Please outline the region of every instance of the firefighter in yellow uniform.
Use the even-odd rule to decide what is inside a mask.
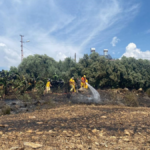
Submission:
[[[88,89],[88,85],[85,83],[88,83],[88,79],[87,81],[85,74],[81,79],[81,87],[85,87],[83,88]]]
[[[50,79],[48,79],[46,85],[46,92],[49,93],[50,91],[50,85],[51,87]]]
[[[69,84],[71,88],[70,91],[72,92],[76,92],[75,85],[75,81],[73,76],[69,81]]]
[[[84,87],[85,81],[84,77],[85,75],[81,78],[81,88]]]

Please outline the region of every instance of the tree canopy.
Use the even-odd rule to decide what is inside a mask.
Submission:
[[[58,76],[58,77],[66,81],[66,83],[69,79],[69,78],[73,76],[80,79],[84,74],[86,75],[88,80],[90,84],[96,88],[125,88],[123,87],[139,89],[140,88],[146,89],[150,87],[150,61],[146,60],[131,58],[122,57],[121,59],[114,60],[112,61],[105,58],[97,53],[93,53],[89,55],[85,54],[79,61],[80,62],[75,63],[73,59],[69,58],[67,58],[63,61],[56,61],[52,58],[46,55],[39,55],[29,56],[26,58],[24,58],[20,65],[16,68],[17,67],[11,67],[10,69],[10,73],[18,73],[20,74],[28,77],[37,79],[38,78],[53,78],[55,72]]]

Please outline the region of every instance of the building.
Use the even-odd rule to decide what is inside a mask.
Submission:
[[[94,53],[95,52],[95,48],[91,48],[91,53]]]
[[[108,49],[104,49],[103,51],[103,55],[99,55],[101,56],[107,58],[105,59],[113,60],[110,54],[108,54]]]
[[[108,49],[104,49],[103,51],[103,55],[99,55],[102,57],[104,57],[109,60],[113,61],[114,59],[113,60],[110,54],[108,54]],[[95,50],[95,48],[91,48],[90,51],[91,49],[91,53],[97,52]]]

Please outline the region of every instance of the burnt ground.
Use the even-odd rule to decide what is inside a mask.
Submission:
[[[138,90],[131,91],[127,91],[120,89],[115,90],[117,89],[111,90],[113,89],[100,90],[100,89],[96,91],[98,91],[100,95],[101,101],[99,104],[95,104],[98,105],[110,105],[127,106],[132,106],[131,104],[132,104],[133,100],[138,104],[136,105],[132,105],[134,106],[143,107],[150,107],[150,98],[146,93],[138,91]],[[70,94],[56,93],[55,94],[51,94],[44,97],[42,98],[45,99],[50,99],[49,96],[51,97],[51,101],[52,99],[57,105],[55,106],[61,105],[61,106],[65,104],[69,104],[70,101],[73,104],[94,104],[94,101],[90,103],[91,102],[85,101],[87,100],[82,101],[80,95],[79,97],[77,93]],[[128,104],[125,103],[124,97],[131,93],[131,95],[132,96],[128,97]],[[87,97],[92,94],[90,92],[85,94],[83,95]]]
[[[85,150],[89,149],[96,150],[103,149],[109,150],[113,149],[118,150],[127,150],[131,149],[140,150],[150,150],[150,108],[146,107],[129,107],[121,105],[117,105],[109,103],[108,99],[112,96],[107,90],[101,90],[100,93],[103,101],[103,105],[97,105],[75,104],[70,102],[70,101],[65,94],[52,94],[45,96],[45,99],[51,103],[41,104],[35,111],[26,113],[14,114],[0,116],[0,150],[14,149],[27,150],[35,149],[44,150],[51,150],[76,149]],[[149,97],[144,94],[137,95],[137,99],[140,105],[147,106],[149,105]],[[104,103],[104,100],[108,102],[108,103]],[[122,96],[122,93],[118,94]],[[54,101],[54,103],[50,102]]]
[[[150,149],[150,108],[139,108],[115,106],[105,106],[83,105],[75,105],[73,106],[63,106],[58,108],[37,110],[33,112],[29,113],[25,113],[13,115],[3,116],[0,117],[0,149],[6,150],[15,147],[26,150],[30,150],[32,146],[30,145],[26,146],[25,142],[30,142],[41,145],[40,150],[67,149],[79,149],[84,150],[91,149],[95,150],[104,149],[114,149],[119,150],[132,149]]]

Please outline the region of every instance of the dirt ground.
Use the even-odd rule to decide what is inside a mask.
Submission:
[[[72,104],[74,105],[63,105],[58,108],[35,110],[34,112],[18,114],[14,114],[2,116],[0,116],[0,150],[29,150],[33,149],[46,150],[51,150],[76,149],[85,150],[89,149],[94,150],[112,150],[110,149],[117,150],[150,150],[150,108],[142,107],[108,106],[84,105]]]
[[[102,102],[100,105],[79,103],[79,100],[76,104],[75,101],[76,93],[72,94],[69,98],[67,94],[60,93],[50,94],[42,98],[47,102],[43,104],[40,104],[37,108],[30,112],[0,116],[0,150],[30,150],[34,149],[43,150],[60,150],[71,149],[86,150],[88,149],[95,150],[150,150],[150,98],[144,93],[139,93],[135,92],[139,106],[140,107],[128,107],[123,104],[118,103],[117,97],[123,96],[127,94],[123,92],[114,91],[113,92],[118,94],[112,95],[112,92],[113,91],[106,90],[99,90],[101,97]],[[113,100],[113,95],[115,97],[115,101]]]

